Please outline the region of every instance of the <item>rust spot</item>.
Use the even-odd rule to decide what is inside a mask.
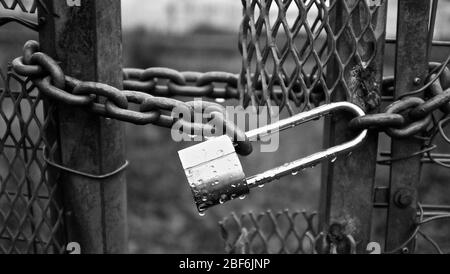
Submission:
[[[366,69],[360,65],[356,65],[350,72],[349,91],[350,95],[349,101],[358,105],[362,107],[366,112],[370,112],[378,108],[381,103],[381,97],[379,94],[380,85],[377,82],[376,75],[376,71],[369,65]]]

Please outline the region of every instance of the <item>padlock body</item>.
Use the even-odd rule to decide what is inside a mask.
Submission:
[[[221,136],[179,151],[179,156],[196,203],[199,212],[203,212],[208,208],[248,194],[249,190],[241,164],[231,139],[227,136]]]

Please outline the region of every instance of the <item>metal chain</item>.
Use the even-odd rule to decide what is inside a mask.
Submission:
[[[231,136],[236,140],[246,140],[237,144],[237,149],[240,154],[247,155],[252,151],[251,144],[245,136],[244,132],[225,120],[224,109],[221,105],[209,102],[184,102],[171,98],[176,96],[191,97],[205,97],[219,99],[242,99],[238,86],[238,75],[225,72],[181,72],[167,68],[132,69],[128,68],[123,70],[124,79],[123,84],[125,90],[121,90],[105,84],[92,82],[84,82],[65,75],[61,68],[56,61],[47,55],[39,51],[39,43],[35,41],[29,41],[24,46],[23,55],[12,62],[13,68],[17,74],[30,78],[39,90],[49,98],[74,106],[84,107],[97,114],[107,117],[139,125],[153,124],[164,127],[171,128],[178,122],[185,131],[194,134],[200,132],[214,132],[214,125],[207,122],[199,124],[192,121],[172,117],[174,108],[181,109],[189,113],[203,112],[208,109],[212,110],[210,114],[216,117],[220,117],[225,127],[231,129]],[[432,114],[439,109],[447,116],[450,112],[450,71],[445,64],[430,63],[430,73],[429,80],[425,86],[427,101],[417,97],[406,97],[392,103],[383,113],[371,114],[351,120],[349,127],[354,130],[375,129],[385,132],[393,138],[408,138],[424,131],[433,123]],[[393,77],[388,77],[383,82],[383,93],[393,92],[395,82]],[[323,103],[325,99],[316,96],[313,101],[317,105]],[[130,102],[139,105],[139,111],[129,109]],[[296,99],[304,99],[304,93],[297,91]],[[100,103],[98,97],[107,98]],[[249,98],[243,98],[243,102],[249,102]],[[312,96],[321,92],[312,92]]]
[[[404,97],[388,106],[383,113],[371,114],[353,119],[348,126],[353,130],[374,129],[384,131],[393,138],[405,138],[414,136],[419,133],[426,131],[429,126],[433,124],[433,113],[437,110],[441,110],[445,116],[450,114],[450,70],[446,67],[443,69],[440,68],[441,64],[430,63],[430,73],[429,80],[425,86],[428,87],[425,93],[425,97],[430,99],[426,101],[417,97]],[[383,87],[384,93],[392,93],[394,88],[394,79],[391,77],[384,79]],[[437,68],[441,72],[435,73]]]
[[[171,128],[175,125],[179,125],[184,132],[192,135],[217,132],[216,124],[208,123],[213,119],[219,119],[227,133],[236,141],[236,151],[242,155],[249,155],[252,151],[252,145],[243,131],[229,121],[225,121],[225,110],[221,105],[210,102],[184,102],[170,98],[154,96],[145,92],[128,90],[119,90],[109,85],[93,82],[85,82],[65,75],[62,69],[54,59],[39,50],[39,43],[35,41],[29,41],[24,45],[23,56],[15,59],[12,63],[14,71],[21,76],[30,77],[33,83],[47,98],[73,106],[83,107],[99,115],[139,125],[152,124],[163,127]],[[231,74],[225,75],[217,73],[196,74],[192,73],[174,73],[175,71],[167,69],[154,68],[142,71],[138,70],[125,70],[124,74],[127,80],[125,84],[126,88],[137,87],[141,84],[136,81],[137,75],[145,84],[140,87],[151,87],[160,76],[171,80],[172,88],[168,88],[167,92],[179,95],[187,90],[183,85],[196,79],[199,89],[206,86],[211,90],[212,83],[223,80],[232,87],[235,78]],[[210,115],[211,119],[205,123],[197,123],[193,121],[194,113],[206,113]],[[139,112],[129,108],[130,102],[139,105]],[[186,120],[181,114],[191,113],[191,120]],[[161,91],[155,83],[154,88],[145,91]],[[175,117],[171,116],[177,111],[179,115]],[[224,88],[225,94],[231,89]],[[100,102],[99,97],[107,99]]]

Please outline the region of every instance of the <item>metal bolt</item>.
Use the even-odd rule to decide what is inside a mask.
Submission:
[[[394,196],[394,201],[396,205],[400,208],[406,208],[410,206],[413,202],[414,199],[412,191],[408,189],[401,189],[397,191]]]
[[[416,85],[417,86],[421,84],[422,80],[420,77],[415,77],[413,82],[415,86]]]
[[[45,17],[41,16],[43,17],[39,17],[38,22],[38,23],[40,26],[46,24],[47,21]]]

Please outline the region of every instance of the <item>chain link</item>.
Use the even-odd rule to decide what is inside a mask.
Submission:
[[[446,115],[450,114],[450,70],[438,63],[429,63],[430,75],[426,84],[425,97],[430,98],[426,101],[417,97],[404,97],[388,106],[383,113],[371,114],[353,119],[348,126],[353,130],[374,129],[384,131],[393,138],[404,138],[411,137],[421,132],[425,132],[429,126],[433,124],[432,116],[435,111],[439,109]],[[383,80],[383,94],[393,94],[395,87],[395,81],[394,77],[388,77]]]
[[[208,114],[212,117],[223,121],[223,126],[234,140],[246,140],[241,142],[236,142],[238,152],[243,155],[249,155],[252,150],[251,145],[244,132],[225,119],[225,110],[220,104],[205,102],[184,102],[171,98],[176,96],[189,97],[205,97],[219,99],[239,99],[248,105],[250,98],[240,98],[246,95],[239,91],[239,75],[223,72],[208,72],[204,73],[188,71],[182,72],[167,68],[157,67],[146,69],[124,68],[123,73],[123,81],[124,91],[105,84],[93,82],[84,82],[66,75],[56,61],[47,55],[39,51],[39,43],[35,41],[28,41],[23,48],[23,56],[15,59],[12,63],[15,72],[22,76],[29,77],[41,92],[51,99],[70,105],[88,108],[93,112],[102,116],[140,125],[152,124],[163,127],[172,128],[176,123],[189,134],[196,135],[200,132],[214,132],[218,129],[208,122],[201,124],[172,116],[175,109],[181,110],[185,113],[203,113],[209,109]],[[432,114],[439,109],[447,115],[450,111],[450,71],[445,64],[429,63],[430,74],[426,85],[417,91],[425,90],[427,101],[417,97],[404,97],[388,106],[383,113],[371,114],[351,120],[348,126],[354,130],[375,129],[386,132],[392,138],[407,138],[425,131],[433,123]],[[312,91],[308,100],[318,106],[325,101],[320,91],[321,85],[316,85],[316,92]],[[383,80],[383,94],[393,93],[395,86],[395,78],[388,77]],[[300,85],[294,85],[290,100],[306,100]],[[138,111],[130,109],[131,103],[139,106]],[[273,91],[272,96],[277,97],[277,93]],[[101,104],[98,98],[105,98]],[[407,94],[415,94],[417,90]],[[280,90],[279,97],[283,96]]]

